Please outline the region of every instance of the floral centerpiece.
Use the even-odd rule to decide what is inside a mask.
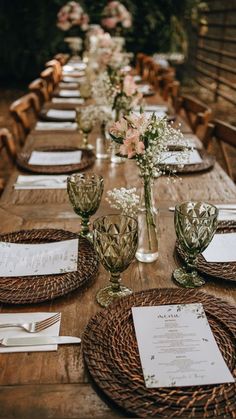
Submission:
[[[57,27],[63,31],[67,31],[73,27],[78,26],[84,31],[88,29],[88,25],[89,19],[88,15],[86,14],[80,4],[74,1],[70,1],[64,5],[60,10],[58,13],[57,18]]]
[[[178,145],[183,136],[180,131],[175,129],[167,123],[166,118],[157,118],[154,113],[150,118],[143,114],[131,114],[123,117],[112,125],[110,129],[110,133],[113,140],[120,145],[119,150],[121,155],[131,159],[135,159],[137,163],[143,183],[143,198],[140,208],[142,217],[141,218],[140,229],[146,229],[139,232],[141,243],[140,244],[136,256],[140,261],[147,262],[155,260],[158,256],[158,245],[152,191],[153,180],[165,173],[167,169],[171,168],[165,165],[165,160],[170,152],[170,145]],[[186,159],[186,153],[182,152],[179,158],[179,165]]]
[[[105,7],[102,13],[102,18],[101,23],[104,28],[110,32],[114,34],[119,34],[122,29],[127,29],[131,27],[132,25],[132,19],[131,15],[124,5],[121,2],[117,1],[110,1]]]

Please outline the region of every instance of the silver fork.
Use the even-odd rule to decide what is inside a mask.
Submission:
[[[19,327],[30,333],[37,333],[48,328],[56,323],[60,320],[60,313],[56,313],[56,314],[48,318],[41,321],[32,322],[28,323],[27,322],[23,323],[12,323],[0,324],[0,328],[15,327]]]

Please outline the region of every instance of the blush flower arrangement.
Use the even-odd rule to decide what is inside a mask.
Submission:
[[[89,17],[88,16],[84,11],[80,4],[74,1],[70,1],[64,5],[59,11],[57,17],[57,27],[65,32],[75,26],[79,26],[83,31],[87,30],[88,28]]]
[[[119,30],[126,29],[130,28],[132,25],[132,17],[128,10],[126,8],[121,2],[117,1],[110,1],[105,7],[102,13],[102,18],[101,23],[104,28],[109,31],[115,33],[119,31]]]
[[[111,125],[110,132],[111,138],[120,145],[119,151],[121,155],[136,161],[143,183],[143,197],[140,208],[143,214],[141,223],[139,223],[139,228],[145,228],[146,235],[146,251],[142,250],[145,246],[142,242],[138,250],[136,256],[138,260],[147,262],[155,260],[158,255],[158,251],[157,230],[152,192],[153,180],[172,168],[165,164],[165,159],[170,150],[169,144],[178,146],[183,137],[182,133],[169,125],[166,118],[159,118],[153,113],[150,118],[144,114],[133,114],[127,115]],[[179,164],[181,165],[181,159],[186,160],[186,153],[182,152],[180,157]],[[139,237],[145,242],[143,231]],[[145,257],[141,254],[145,252]],[[173,168],[172,172],[176,172]]]

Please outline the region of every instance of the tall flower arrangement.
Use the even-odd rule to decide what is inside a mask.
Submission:
[[[86,14],[80,4],[74,1],[70,1],[64,5],[60,10],[58,13],[57,18],[57,27],[63,31],[67,31],[73,27],[78,26],[84,31],[88,29],[88,25],[89,19],[88,15]]]
[[[150,118],[143,114],[138,115],[132,114],[121,118],[111,126],[110,131],[112,139],[120,145],[120,154],[130,159],[135,159],[142,178],[144,188],[143,193],[144,209],[146,225],[148,249],[146,253],[154,256],[147,260],[140,258],[141,261],[154,261],[158,254],[158,247],[156,231],[155,216],[153,209],[152,194],[152,187],[153,179],[165,173],[166,168],[165,164],[166,152],[169,152],[169,144],[178,145],[183,135],[177,130],[168,125],[166,118],[157,118],[154,113]],[[182,159],[186,158],[186,153],[183,153]],[[179,163],[181,165],[181,157]],[[143,227],[143,223],[139,224]]]
[[[117,1],[110,1],[104,9],[102,13],[102,18],[101,23],[104,28],[109,31],[114,32],[117,30],[127,29],[131,27],[132,25],[132,17],[128,10],[126,8],[121,2]]]

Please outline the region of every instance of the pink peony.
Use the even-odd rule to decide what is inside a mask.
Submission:
[[[144,144],[141,140],[140,142],[140,136],[138,131],[132,128],[129,128],[126,135],[123,145],[120,146],[120,153],[123,155],[127,155],[129,159],[133,157],[137,154],[143,154],[145,149]]]
[[[123,84],[123,89],[124,93],[128,96],[131,96],[135,94],[137,90],[137,87],[132,76],[131,75],[127,75],[124,77]]]

